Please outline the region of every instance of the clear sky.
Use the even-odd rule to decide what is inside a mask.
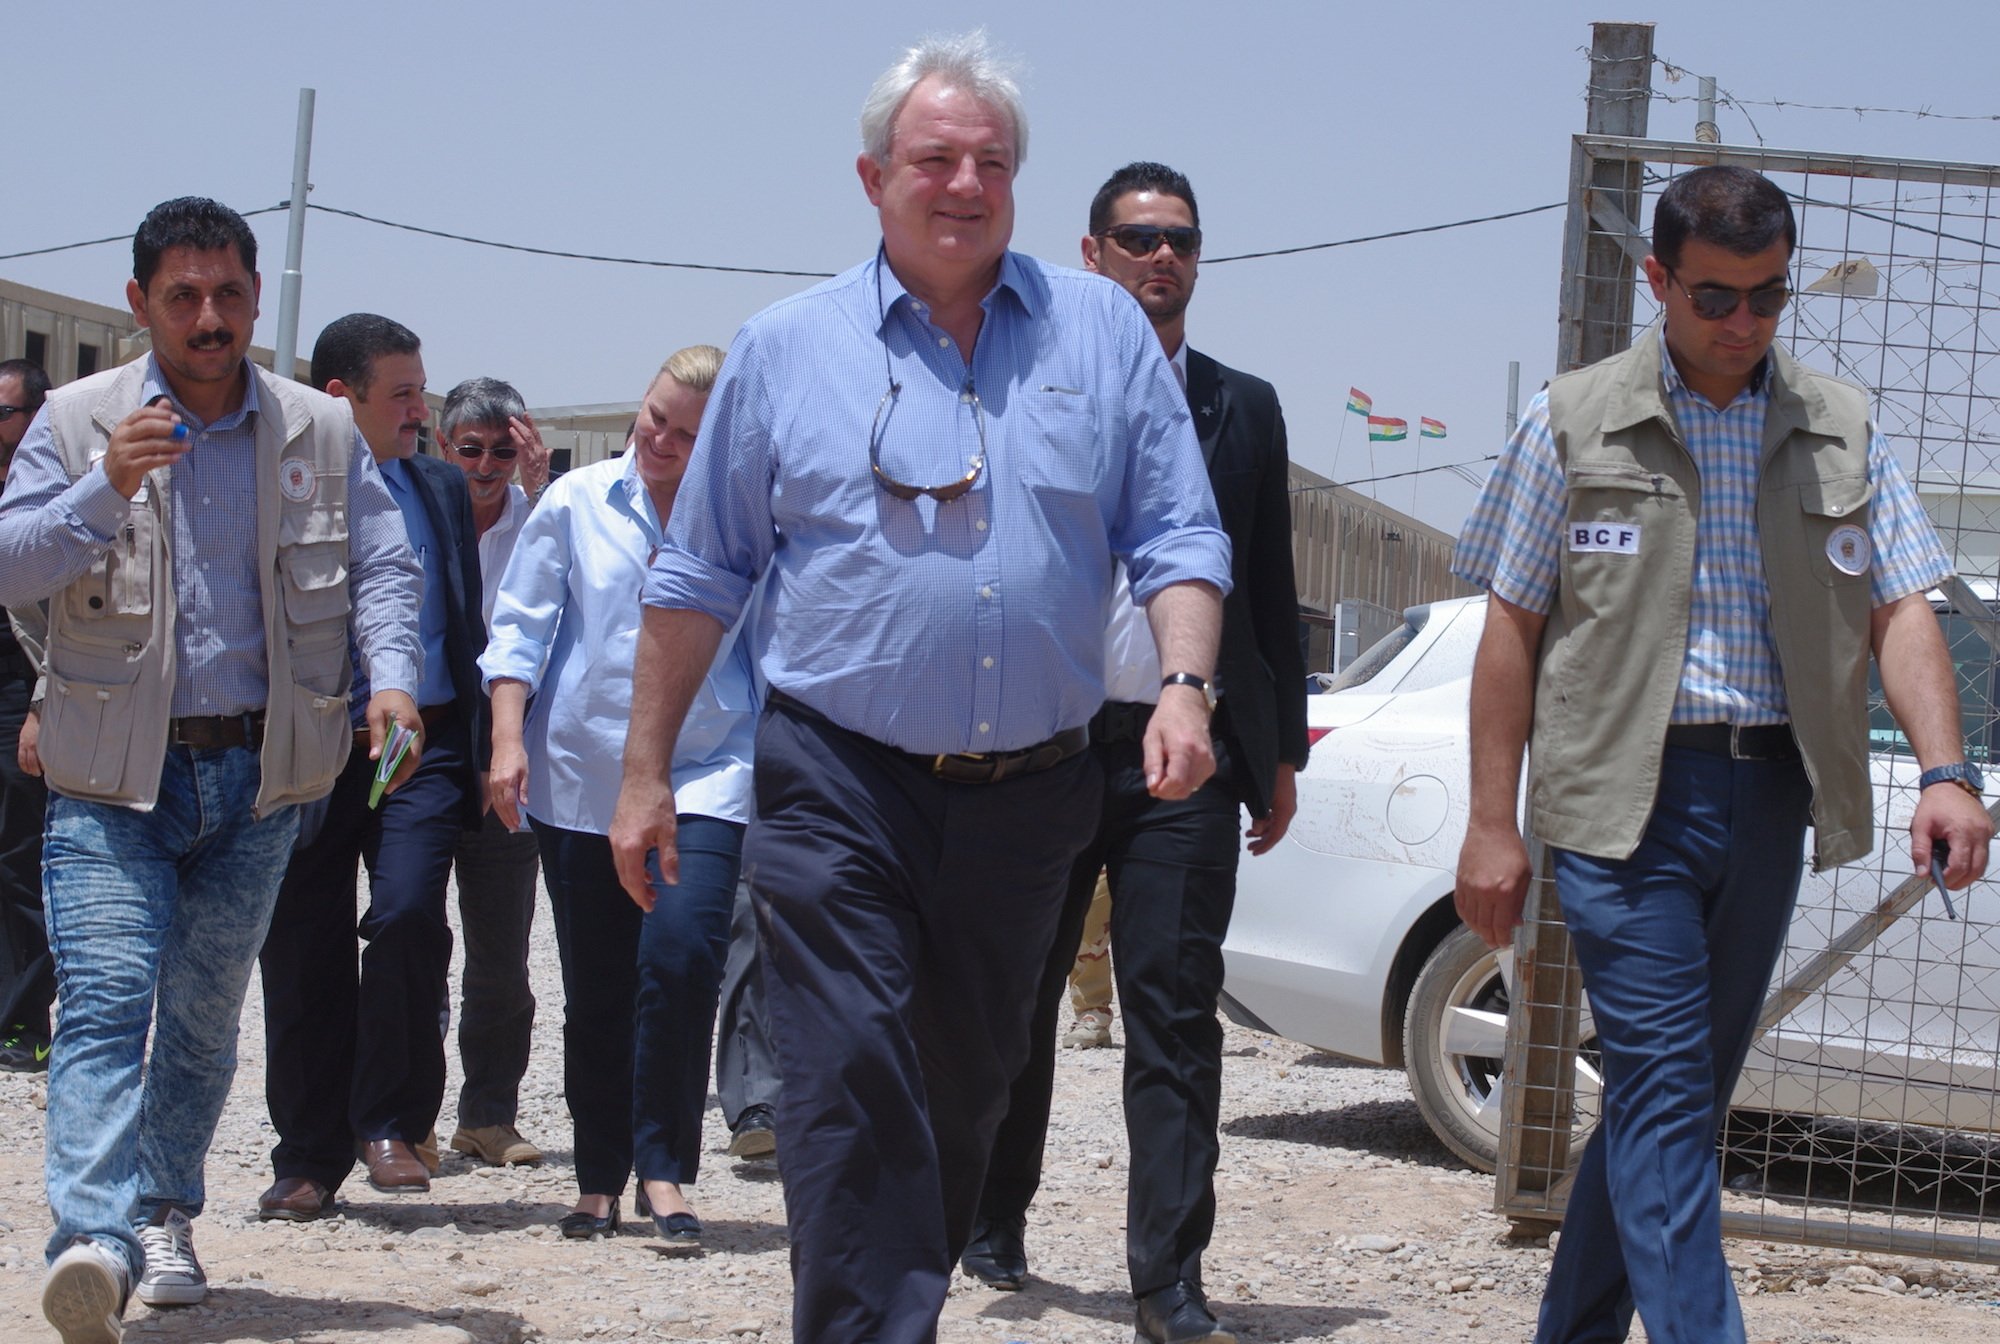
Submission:
[[[1725,142],[1992,163],[2000,160],[2000,7],[1987,0],[1873,4],[1696,0],[1646,13],[1604,3],[1152,3],[763,2],[712,4],[345,1],[335,4],[17,0],[7,6],[6,106],[11,129],[0,253],[130,232],[154,203],[177,194],[209,194],[247,212],[288,197],[298,88],[317,88],[313,202],[451,232],[580,253],[836,272],[866,257],[878,233],[855,174],[857,107],[872,78],[918,35],[982,25],[1024,65],[1031,152],[1017,184],[1017,248],[1075,265],[1089,197],[1110,170],[1136,157],[1167,161],[1194,180],[1210,257],[1357,237],[1545,204],[1564,196],[1571,135],[1582,129],[1591,21],[1653,19],[1656,52],[1747,102],[1719,116]],[[1508,360],[1521,361],[1523,400],[1553,371],[1561,213],[1275,259],[1205,264],[1190,314],[1190,343],[1277,384],[1298,462],[1344,482],[1416,466],[1418,416],[1445,420],[1450,437],[1421,445],[1422,464],[1481,459],[1501,442]],[[743,318],[808,281],[531,258],[313,212],[307,227],[300,349],[332,318],[360,308],[395,316],[421,335],[433,390],[478,373],[508,378],[536,405],[635,400],[664,355],[689,342],[726,343]],[[0,263],[6,279],[120,306],[130,247],[123,243]],[[1455,532],[1473,491],[1446,472],[1414,485],[1418,516]],[[1409,443],[1368,449],[1360,420],[1342,411],[1350,384],[1414,427]],[[259,343],[273,343],[286,219],[257,216],[265,290]],[[1692,139],[1694,85],[1656,74],[1654,136]],[[1924,110],[1980,120],[1764,107],[1770,101]],[[1412,480],[1357,486],[1409,510]]]

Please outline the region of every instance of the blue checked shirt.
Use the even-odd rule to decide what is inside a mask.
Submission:
[[[256,535],[255,425],[259,409],[257,380],[250,377],[242,408],[206,426],[174,399],[171,406],[190,431],[191,449],[171,469],[171,541],[175,598],[175,679],[170,712],[173,717],[237,714],[267,705],[267,668]],[[100,463],[72,484],[56,450],[46,416],[38,415],[13,461],[1,510],[10,526],[0,529],[0,604],[22,607],[56,593],[91,565],[126,519],[130,503],[112,487]],[[367,656],[375,688],[416,692],[420,655],[416,627],[421,581],[399,514],[358,431],[348,477],[349,571],[354,639]],[[140,402],[171,392],[150,355]]]
[[[1686,653],[1670,723],[1728,722],[1747,726],[1785,722],[1789,716],[1773,634],[1755,515],[1757,474],[1768,395],[1767,379],[1760,376],[1726,408],[1718,409],[1685,386],[1671,358],[1662,357],[1664,384],[1685,444],[1702,482]],[[1527,610],[1546,615],[1554,600],[1567,493],[1555,450],[1545,390],[1535,395],[1465,524],[1451,567],[1455,575]],[[1872,547],[1871,600],[1877,607],[1933,587],[1952,574],[1951,564],[1904,473],[1879,432],[1870,431],[1869,472],[1872,488],[1868,527]]]
[[[1140,603],[1170,584],[1195,579],[1229,591],[1229,540],[1221,530],[1184,395],[1137,302],[1110,281],[1008,252],[985,310],[971,365],[887,266],[873,260],[765,311],[741,329],[707,405],[701,434],[643,595],[647,605],[703,611],[729,628],[768,569],[760,657],[766,680],[847,728],[904,750],[924,753],[1014,750],[1086,722],[1104,701],[1103,654],[1114,553],[1125,560]],[[986,465],[971,492],[948,504],[894,499],[870,476],[870,426],[892,375],[902,389],[879,417],[880,463],[895,480],[927,486],[962,478],[983,451]]]

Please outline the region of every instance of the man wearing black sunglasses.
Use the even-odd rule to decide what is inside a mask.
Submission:
[[[794,1264],[793,1338],[813,1344],[933,1339],[954,1264],[970,1236],[982,1167],[1011,1081],[1028,1056],[1028,1018],[1074,859],[1094,831],[1103,790],[1085,726],[1103,701],[1102,630],[1118,555],[1150,617],[1167,682],[1141,745],[1147,791],[1184,800],[1212,773],[1209,685],[1229,561],[1185,400],[1143,315],[1113,285],[1009,251],[1026,126],[1017,87],[977,34],[925,41],[890,67],[864,102],[857,174],[881,226],[881,247],[859,267],[751,318],[730,349],[645,593],[622,791],[611,835],[622,884],[649,902],[648,855],[676,879],[671,762],[676,730],[721,638],[762,580],[762,666],[772,690],[755,743],[758,812],[743,852],[766,960],[765,987],[784,1091],[776,1117]]]
[[[1645,275],[1664,317],[1624,352],[1556,379],[1529,407],[1465,526],[1453,570],[1490,593],[1470,690],[1471,798],[1455,893],[1460,917],[1492,947],[1509,943],[1532,875],[1517,818],[1520,759],[1531,738],[1528,822],[1549,851],[1554,900],[1570,933],[1603,1056],[1602,1120],[1582,1154],[1540,1314],[1540,1344],[1625,1338],[1635,1307],[1650,1340],[1742,1342],[1745,1329],[1720,1243],[1717,1138],[1790,922],[1810,822],[1815,867],[1848,863],[1871,851],[1874,810],[1865,737],[1869,654],[1922,770],[1908,848],[1917,872],[1947,843],[1946,886],[1965,887],[1984,871],[1992,825],[1979,799],[1980,773],[1964,756],[1953,667],[1926,592],[1949,577],[1952,565],[1890,448],[1871,422],[1866,392],[1800,366],[1775,340],[1798,229],[1786,194],[1756,172],[1720,165],[1682,173],[1660,194]]]
[[[1016,1080],[988,1170],[975,1237],[962,1260],[967,1272],[999,1288],[1018,1288],[1027,1268],[1022,1227],[1038,1183],[1052,1088],[1056,1030],[1063,989],[1100,868],[1110,868],[1112,962],[1125,1023],[1124,1101],[1131,1154],[1127,1223],[1128,1260],[1142,1339],[1182,1341],[1226,1339],[1202,1297],[1201,1260],[1213,1228],[1222,1034],[1215,1010],[1239,852],[1237,808],[1249,808],[1252,853],[1266,853],[1284,835],[1295,809],[1294,774],[1306,761],[1305,674],[1298,641],[1287,483],[1287,439],[1277,395],[1267,382],[1221,365],[1185,344],[1186,308],[1194,290],[1201,240],[1195,196],[1187,177],[1162,164],[1139,162],[1115,172],[1094,197],[1082,246],[1085,269],[1113,279],[1137,300],[1184,387],[1232,554],[1233,586],[1226,600],[1217,664],[1219,704],[1212,721],[1216,774],[1186,800],[1153,798],[1145,789],[1139,740],[1160,699],[1158,653],[1125,585],[1114,591],[1106,654],[1108,702],[1092,722],[1092,746],[1105,780],[1103,822],[1071,872],[1063,917],[1039,990],[1030,1062]]]

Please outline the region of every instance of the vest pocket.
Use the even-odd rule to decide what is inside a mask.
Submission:
[[[1829,587],[1868,586],[1877,557],[1872,554],[1872,539],[1868,526],[1872,486],[1865,472],[1824,477],[1804,482],[1797,486],[1803,534],[1802,542],[1808,553],[1808,566],[1822,584]]]
[[[313,797],[327,793],[344,764],[354,741],[345,694],[322,694],[299,684],[290,688],[292,736],[290,774],[296,796]]]
[[[112,542],[83,575],[64,588],[63,601],[69,618],[83,624],[117,622],[120,617],[137,618],[131,624],[140,637],[149,637],[153,598],[154,556],[158,522],[149,508],[137,507],[130,510],[115,532]],[[100,637],[111,638],[111,632],[100,625]]]
[[[107,650],[103,655],[81,654],[68,644],[51,654],[64,657],[65,664],[88,663],[75,669],[88,675],[75,677],[51,666],[43,708],[42,756],[47,785],[72,797],[101,798],[118,795],[124,783],[127,753],[133,736],[135,686],[141,662]]]

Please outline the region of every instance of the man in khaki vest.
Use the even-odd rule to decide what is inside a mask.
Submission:
[[[1816,867],[1848,862],[1871,850],[1873,814],[1866,744],[1866,659],[1873,652],[1891,706],[1924,772],[1909,845],[1916,872],[1946,844],[1945,885],[1962,888],[1983,874],[1992,827],[1978,796],[1983,781],[1964,759],[1953,667],[1925,592],[1950,576],[1950,564],[1895,458],[1869,420],[1865,393],[1799,366],[1775,341],[1797,228],[1784,192],[1753,171],[1720,166],[1683,173],[1660,196],[1645,275],[1665,317],[1624,353],[1556,379],[1531,405],[1466,524],[1453,571],[1490,592],[1472,683],[1472,808],[1456,881],[1458,913],[1492,946],[1506,945],[1518,921],[1531,871],[1517,820],[1516,782],[1532,726],[1528,824],[1551,851],[1556,891],[1584,978],[1605,1062],[1603,1117],[1582,1158],[1540,1315],[1540,1344],[1625,1337],[1635,1307],[1654,1343],[1743,1341],[1744,1326],[1720,1243],[1716,1137],[1790,921],[1810,822]]]
[[[417,728],[419,574],[398,513],[343,403],[256,370],[246,359],[259,295],[255,238],[239,214],[210,200],[186,197],[156,206],[136,233],[128,304],[152,338],[152,354],[52,392],[17,453],[0,513],[0,595],[42,657],[39,758],[49,797],[43,896],[58,976],[58,1034],[48,1083],[46,1179],[53,1220],[42,1308],[66,1344],[116,1344],[133,1278],[149,1306],[199,1302],[207,1289],[190,1230],[204,1203],[204,1158],[232,1079],[239,1008],[297,829],[297,805],[327,793],[353,745],[347,714],[350,632],[371,673],[370,756],[396,722]]]

